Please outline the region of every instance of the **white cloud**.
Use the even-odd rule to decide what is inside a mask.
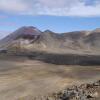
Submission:
[[[9,13],[21,14],[40,15],[48,15],[63,16],[80,16],[84,17],[93,16],[100,16],[100,0],[94,0],[96,1],[92,0],[0,0],[0,11],[8,12]]]
[[[23,0],[0,0],[0,10],[2,11],[14,13],[14,12],[18,12],[18,13],[26,11],[28,8],[27,4],[23,4],[25,3],[21,1]]]

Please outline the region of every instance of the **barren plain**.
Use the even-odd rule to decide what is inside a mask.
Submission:
[[[100,79],[100,66],[88,66],[70,65],[58,65],[47,63],[41,61],[35,60],[29,60],[28,58],[20,57],[6,57],[2,56],[1,58],[0,56],[0,100],[26,100],[25,98],[33,98],[37,96],[44,96],[52,93],[64,89],[62,88],[68,87],[72,85],[91,82],[95,81]],[[28,99],[30,100],[32,99]]]

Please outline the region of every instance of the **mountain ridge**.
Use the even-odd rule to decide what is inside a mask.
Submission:
[[[18,29],[6,37],[4,39],[0,40],[0,48],[4,48],[8,49],[9,46],[13,46],[12,47],[18,43],[20,43],[20,47],[21,46],[26,49],[31,50],[31,51],[36,49],[37,50],[43,50],[47,51],[49,50],[53,51],[53,50],[61,52],[60,51],[62,50],[66,52],[71,50],[78,51],[76,50],[81,51],[81,50],[84,51],[99,51],[100,49],[100,30],[99,28],[92,31],[78,31],[68,32],[60,34],[53,32],[49,30],[45,30],[44,32],[41,31],[35,27],[31,26],[25,27],[25,26]]]

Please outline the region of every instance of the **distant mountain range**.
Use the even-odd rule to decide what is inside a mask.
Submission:
[[[43,32],[36,28],[32,26],[28,26],[30,27],[22,27],[18,29],[14,32],[9,35],[1,40],[0,41],[0,49],[5,49],[9,50],[13,49],[13,48],[18,50],[19,47],[19,52],[22,48],[22,51],[44,51],[48,52],[63,53],[70,53],[68,52],[77,53],[99,53],[100,47],[100,30],[99,28],[92,31],[77,31],[73,32],[61,33],[62,34],[55,33],[49,30],[47,30]]]

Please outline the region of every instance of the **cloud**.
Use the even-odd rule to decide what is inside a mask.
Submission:
[[[17,26],[17,23],[11,22],[0,22],[0,26]]]
[[[8,16],[1,15],[0,14],[0,19],[8,18],[6,17]]]
[[[0,0],[0,11],[6,12],[9,13],[29,15],[47,15],[64,16],[79,16],[86,17],[91,16],[89,17],[94,16],[100,16],[100,0]]]
[[[0,0],[0,11],[8,12],[15,13],[13,12],[17,13],[15,12],[22,13],[24,10],[25,12],[28,8],[27,7],[27,4],[26,6],[22,0],[8,0],[10,1],[6,0]]]

